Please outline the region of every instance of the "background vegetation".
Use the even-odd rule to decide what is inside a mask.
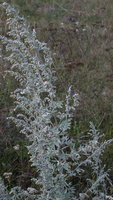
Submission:
[[[35,28],[37,32],[38,40],[47,42],[53,53],[53,58],[58,79],[56,83],[58,90],[59,98],[63,99],[70,84],[74,85],[72,89],[80,94],[80,105],[74,118],[72,126],[72,137],[74,137],[76,142],[78,135],[88,131],[89,121],[93,121],[100,130],[105,133],[105,138],[113,138],[113,56],[113,7],[112,0],[67,0],[7,0],[7,2],[12,3],[28,21],[31,29]],[[27,142],[23,136],[19,134],[19,130],[17,130],[13,124],[9,124],[7,117],[11,112],[13,108],[13,101],[10,97],[10,93],[18,86],[17,82],[9,76],[3,79],[4,71],[7,67],[4,61],[1,57],[0,72],[0,176],[5,172],[12,172],[11,180],[7,179],[6,180],[10,188],[12,183],[25,186],[29,183],[30,178],[34,172],[34,169],[31,169],[28,160],[27,151],[24,146]],[[112,175],[113,165],[113,146],[110,146],[105,153],[103,161],[107,163],[107,167],[110,167],[111,171],[111,178],[113,179]],[[6,34],[5,15],[3,11],[1,11],[0,20],[0,34]],[[15,150],[17,144],[19,148]],[[1,54],[5,54],[3,50]],[[0,1],[1,4],[4,1]]]

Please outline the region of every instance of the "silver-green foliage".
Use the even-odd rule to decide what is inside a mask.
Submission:
[[[100,143],[100,135],[92,124],[91,127],[90,137],[92,137],[88,143],[81,144],[77,150],[73,140],[69,138],[68,133],[71,126],[72,116],[72,112],[78,105],[78,94],[71,95],[71,86],[69,89],[64,103],[56,100],[56,91],[53,84],[56,79],[52,65],[52,60],[50,52],[45,43],[37,41],[35,29],[31,33],[24,18],[20,17],[16,11],[8,4],[5,3],[1,6],[6,9],[6,13],[8,17],[7,24],[9,28],[8,37],[1,37],[2,42],[6,45],[6,49],[10,55],[6,58],[11,64],[10,74],[14,76],[19,82],[20,88],[16,89],[12,95],[15,99],[15,109],[17,116],[11,118],[26,136],[29,140],[30,144],[28,150],[32,164],[36,169],[39,175],[37,178],[33,178],[33,181],[39,186],[40,190],[37,194],[31,194],[27,191],[25,191],[18,187],[13,188],[11,191],[12,200],[26,199],[51,200],[84,200],[88,198],[94,200],[98,199],[105,200],[106,198],[105,179],[109,176],[104,172],[104,168],[101,167],[101,162],[100,157],[105,146],[111,142],[111,141]],[[78,192],[71,183],[73,178],[81,176],[85,173],[85,168],[90,167],[93,173],[95,178],[87,178],[88,183],[84,191]]]
[[[90,130],[87,136],[90,138],[89,141],[85,142],[85,144],[81,146],[80,147],[79,152],[81,152],[82,157],[83,155],[87,158],[83,161],[81,168],[83,166],[89,165],[90,166],[89,170],[91,174],[91,176],[87,177],[87,184],[88,186],[84,193],[80,193],[81,199],[84,199],[89,196],[91,200],[104,200],[108,198],[106,198],[107,190],[106,185],[106,181],[110,182],[107,171],[106,173],[103,166],[102,168],[102,162],[101,157],[104,150],[106,146],[110,144],[112,141],[112,139],[107,141],[101,142],[100,142],[102,138],[103,134],[102,136],[100,133],[91,122],[90,125]]]
[[[0,178],[0,200],[11,200],[11,199],[8,193],[7,189],[4,184],[3,180]]]

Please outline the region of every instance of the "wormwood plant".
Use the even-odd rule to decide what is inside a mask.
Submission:
[[[10,53],[5,59],[11,64],[11,68],[8,72],[15,77],[20,84],[20,88],[17,88],[12,95],[15,99],[15,108],[14,110],[16,117],[10,117],[21,130],[21,133],[25,134],[29,141],[28,152],[30,155],[30,160],[39,175],[38,177],[32,179],[36,185],[36,189],[29,187],[26,191],[18,187],[12,188],[9,197],[3,182],[0,178],[1,190],[1,194],[0,199],[9,200],[9,199],[16,200],[21,200],[23,199],[28,200],[32,199],[43,200],[83,200],[87,199],[102,200],[112,198],[106,195],[107,191],[105,183],[105,180],[108,179],[108,175],[101,166],[101,161],[100,157],[106,145],[110,143],[113,140],[106,141],[102,143],[100,141],[101,135],[91,123],[91,129],[89,135],[90,140],[89,141],[81,139],[77,149],[73,141],[69,136],[69,130],[71,126],[72,117],[72,113],[79,104],[79,99],[78,94],[72,95],[70,86],[67,94],[65,102],[57,101],[55,88],[53,84],[56,79],[52,65],[52,61],[51,54],[45,43],[39,42],[36,38],[36,33],[34,29],[31,33],[24,18],[20,17],[17,12],[7,3],[3,3],[1,7],[5,8],[8,19],[7,18],[7,23],[9,30],[8,37],[1,37],[2,43],[6,45],[6,50]],[[87,185],[83,182],[81,188],[81,180],[88,169],[90,172],[89,178],[87,173],[86,181]],[[74,185],[73,180],[77,180]]]

